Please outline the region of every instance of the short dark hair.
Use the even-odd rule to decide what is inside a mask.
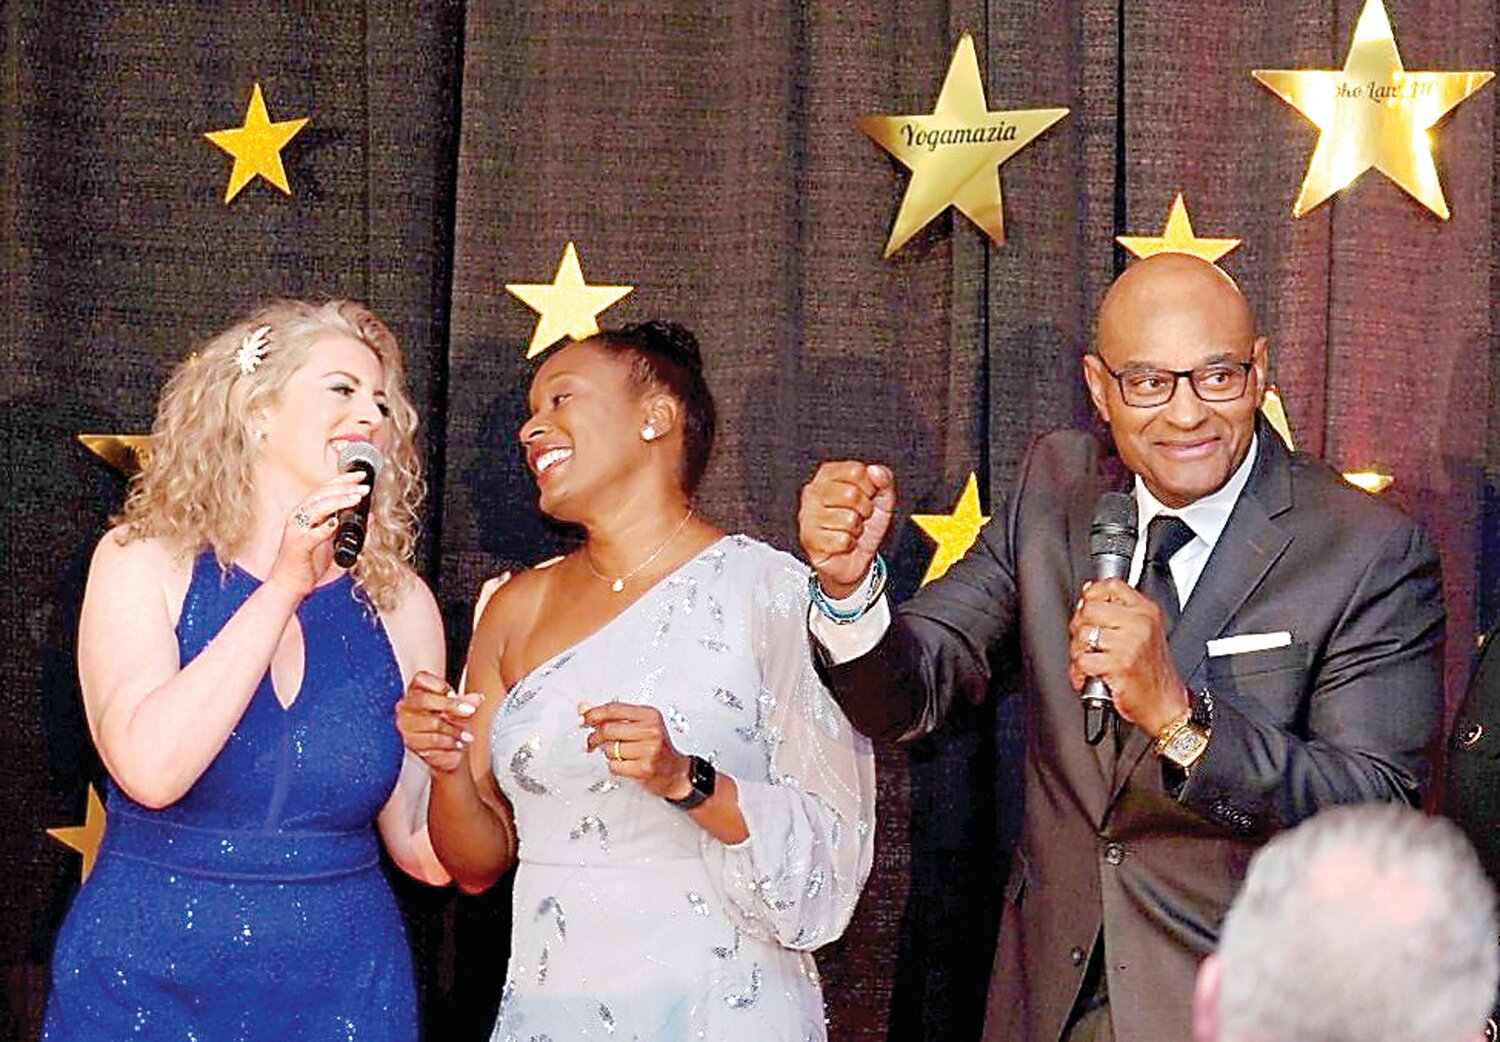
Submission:
[[[681,484],[688,497],[694,495],[705,472],[712,450],[715,435],[716,413],[714,400],[703,374],[702,356],[697,339],[687,328],[666,320],[652,320],[615,329],[604,330],[583,342],[623,356],[629,356],[632,380],[642,388],[660,388],[675,397],[683,408],[683,459]]]

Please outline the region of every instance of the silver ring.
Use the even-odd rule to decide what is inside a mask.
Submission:
[[[1084,641],[1088,650],[1093,653],[1097,653],[1101,651],[1100,639],[1102,634],[1099,626],[1095,625],[1089,627],[1084,634]]]
[[[613,760],[620,761],[623,759],[620,752],[620,740],[615,740],[613,744]]]
[[[295,524],[302,530],[309,530],[314,526],[311,518],[304,508],[299,506],[293,513],[292,518]]]

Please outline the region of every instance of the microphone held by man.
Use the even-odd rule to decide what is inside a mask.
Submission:
[[[1137,538],[1137,512],[1134,497],[1127,493],[1112,491],[1101,494],[1097,503],[1090,530],[1090,552],[1095,580],[1123,579],[1128,577]],[[1118,723],[1109,687],[1099,676],[1088,676],[1082,692],[1085,716],[1084,733],[1088,745],[1097,745],[1105,735],[1107,722]],[[1092,638],[1087,638],[1091,647],[1097,650],[1099,630],[1091,627]]]

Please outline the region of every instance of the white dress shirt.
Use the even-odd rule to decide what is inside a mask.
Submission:
[[[1249,477],[1258,449],[1258,435],[1253,435],[1248,452],[1227,482],[1214,492],[1177,510],[1168,509],[1148,490],[1139,476],[1135,476],[1134,491],[1137,508],[1137,538],[1130,574],[1131,585],[1137,584],[1144,565],[1145,533],[1150,521],[1160,514],[1176,514],[1195,534],[1168,562],[1181,606],[1185,607]],[[875,647],[890,624],[891,613],[887,597],[883,595],[861,618],[846,624],[835,623],[812,605],[809,610],[809,630],[827,651],[834,665],[860,657]],[[837,608],[850,610],[865,602],[870,588],[871,576],[868,572],[859,587],[846,598],[830,601]]]

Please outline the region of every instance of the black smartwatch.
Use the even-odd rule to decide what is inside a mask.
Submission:
[[[691,788],[688,794],[678,799],[664,797],[667,802],[683,810],[691,810],[706,801],[715,792],[716,771],[713,765],[703,758],[692,754],[689,758],[689,770],[688,775]]]

